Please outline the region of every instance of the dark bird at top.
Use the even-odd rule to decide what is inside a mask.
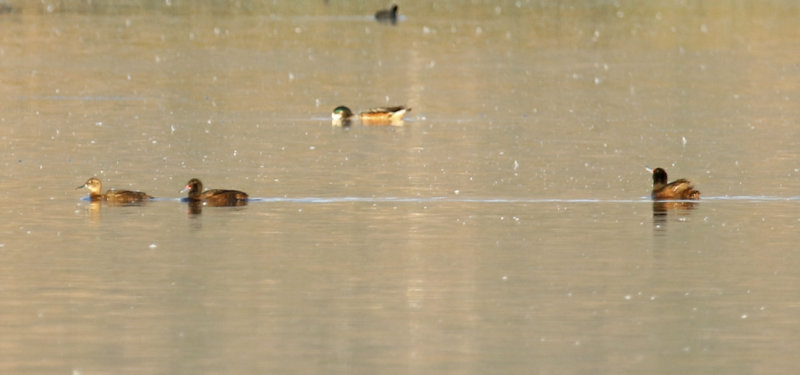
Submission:
[[[380,10],[375,13],[375,18],[378,22],[396,24],[397,21],[398,7],[397,5],[393,5],[390,9],[384,9]]]

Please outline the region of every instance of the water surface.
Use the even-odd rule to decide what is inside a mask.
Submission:
[[[447,1],[399,5],[403,18],[394,27],[371,20],[376,7],[367,3],[309,2],[280,4],[134,1],[105,4],[66,1],[55,4],[10,4],[14,11],[0,15],[0,133],[4,214],[0,229],[1,372],[18,374],[95,373],[515,373],[782,374],[796,369],[798,257],[800,214],[796,4],[784,1],[716,3],[671,1],[654,4]],[[402,103],[413,107],[403,127],[331,127],[328,113],[341,103],[357,110]],[[672,178],[689,177],[704,194],[700,203],[657,205],[647,199],[652,181],[643,167],[664,167]],[[209,188],[243,189],[254,198],[248,206],[190,211],[178,191],[195,176]],[[88,202],[76,187],[94,175],[110,188],[144,190],[160,199],[140,206],[116,207]]]

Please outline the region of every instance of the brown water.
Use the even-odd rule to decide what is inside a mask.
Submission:
[[[267,5],[245,2],[64,2],[9,3],[15,11],[0,15],[0,140],[2,157],[0,251],[0,374],[512,373],[786,374],[797,368],[800,244],[800,91],[798,7],[793,1],[739,2],[666,1],[652,4],[442,1],[400,5],[401,19],[396,26],[377,24],[370,17],[379,5],[362,2],[285,2]],[[651,179],[643,166],[664,166],[673,178],[691,177],[705,199],[692,207],[659,207],[648,200]],[[413,107],[403,127],[330,127],[330,110],[341,103],[359,110],[388,103]],[[192,215],[178,192],[194,176],[210,187],[243,189],[254,198],[247,207],[205,209]],[[95,175],[109,187],[143,190],[160,198],[143,206],[117,207],[89,203],[77,186]]]

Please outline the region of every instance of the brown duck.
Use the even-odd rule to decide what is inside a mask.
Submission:
[[[191,203],[202,203],[208,206],[241,206],[247,204],[248,194],[242,191],[221,189],[211,189],[203,191],[203,183],[198,179],[192,178],[181,192],[188,192],[188,198]]]
[[[411,111],[411,108],[404,106],[392,106],[388,107],[381,107],[369,109],[360,113],[359,117],[363,125],[392,125],[399,126],[404,124],[404,116],[406,112]],[[353,112],[347,107],[342,105],[335,108],[332,113],[332,124],[336,126],[348,126],[351,120],[354,116]]]
[[[124,204],[129,203],[135,203],[147,201],[154,198],[143,192],[135,191],[110,189],[104,195],[102,192],[102,183],[96,176],[89,179],[82,185],[76,188],[77,189],[85,188],[89,190],[91,201],[105,201],[113,203],[120,203]]]
[[[694,187],[690,181],[686,179],[679,179],[668,183],[668,176],[665,170],[661,168],[656,168],[652,170],[648,169],[653,175],[653,189],[651,195],[653,200],[700,200],[700,191],[694,189]]]

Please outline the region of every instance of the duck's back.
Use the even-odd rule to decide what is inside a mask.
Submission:
[[[402,121],[404,114],[411,109],[404,106],[393,106],[391,107],[387,107],[373,108],[363,112],[360,114],[362,119],[362,120],[373,121]]]
[[[103,197],[105,201],[116,203],[133,203],[146,201],[154,198],[143,192],[123,190],[112,190],[107,191]]]
[[[227,206],[228,205],[241,205],[246,203],[249,196],[244,192],[235,190],[215,189],[211,189],[203,192],[199,197],[209,205]]]
[[[691,182],[685,179],[678,179],[666,185],[654,189],[652,193],[652,198],[658,200],[698,200],[700,197],[700,192],[694,188]]]

